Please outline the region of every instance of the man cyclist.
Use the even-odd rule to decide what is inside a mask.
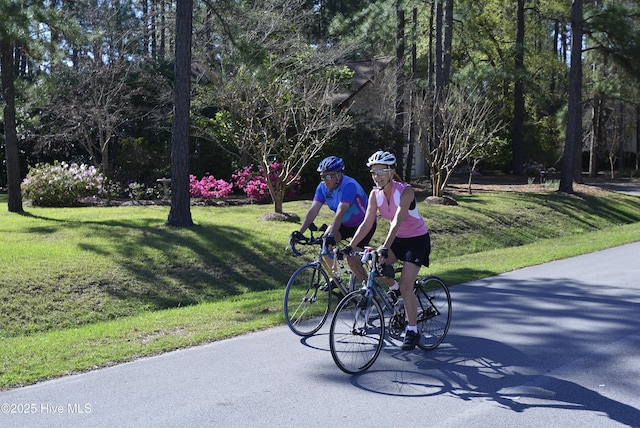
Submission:
[[[353,237],[364,218],[368,202],[368,195],[356,180],[344,174],[344,162],[340,157],[330,156],[320,162],[317,170],[320,174],[320,182],[316,189],[312,203],[303,220],[300,229],[292,234],[294,238],[302,235],[316,218],[324,204],[335,213],[333,221],[328,227],[323,236],[334,238],[336,242]],[[348,265],[360,280],[366,280],[366,274],[359,262],[352,257],[348,257]],[[361,240],[351,247],[360,252],[368,244],[375,231],[376,227],[375,221],[368,233],[363,236]]]

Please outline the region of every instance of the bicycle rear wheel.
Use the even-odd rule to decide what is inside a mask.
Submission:
[[[365,292],[361,290],[357,290],[348,294],[337,306],[331,324],[329,336],[331,354],[336,365],[345,373],[354,374],[367,370],[376,360],[382,348],[385,330],[383,313],[380,305],[375,298],[368,299]]]
[[[289,280],[285,291],[283,304],[285,319],[289,327],[295,334],[306,337],[315,334],[324,324],[329,314],[331,303],[331,285],[328,275],[318,264],[311,263],[301,267],[294,272]]]
[[[441,279],[434,276],[430,276],[420,280],[417,282],[414,290],[418,300],[418,316],[417,321],[418,327],[421,337],[418,347],[424,350],[429,350],[438,347],[444,339],[448,331],[451,321],[452,310],[451,305],[451,297],[447,286]]]

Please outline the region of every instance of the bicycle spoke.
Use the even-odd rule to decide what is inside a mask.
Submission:
[[[421,349],[426,350],[434,349],[442,343],[448,331],[451,320],[451,300],[449,291],[446,285],[443,281],[436,277],[427,277],[419,282],[414,291],[418,299],[418,328],[422,337],[418,345]]]
[[[329,314],[331,302],[331,289],[328,276],[317,264],[309,264],[298,269],[292,276],[287,285],[284,298],[284,308],[285,320],[292,331],[301,336],[309,336],[314,334],[322,327]]]
[[[362,299],[366,299],[362,292],[356,291],[348,295],[339,303],[333,318],[330,331],[330,346],[333,359],[340,369],[346,373],[353,374],[361,372],[369,368],[378,356],[383,345],[384,333],[384,319],[378,302],[372,299],[364,308],[360,307]]]

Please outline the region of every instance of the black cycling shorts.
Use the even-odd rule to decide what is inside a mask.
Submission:
[[[431,248],[429,233],[420,236],[407,238],[400,238],[396,237],[390,249],[398,259],[404,262],[410,262],[419,266],[429,266],[429,259]]]
[[[373,226],[369,232],[360,242],[355,244],[354,247],[363,248],[368,245],[374,234],[377,226],[377,222],[375,222]],[[341,224],[339,231],[343,240],[349,238],[353,237],[358,227],[347,227]]]

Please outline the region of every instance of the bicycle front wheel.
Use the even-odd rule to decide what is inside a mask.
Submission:
[[[327,274],[319,264],[312,263],[301,267],[294,272],[289,280],[285,291],[283,304],[285,319],[289,327],[295,334],[306,337],[315,334],[324,324],[329,314],[331,303],[331,284]]]
[[[373,298],[368,299],[366,293],[361,290],[357,290],[344,297],[336,308],[331,324],[329,336],[331,354],[336,365],[345,373],[354,374],[367,370],[376,360],[382,348],[385,330],[383,312],[379,303]]]
[[[416,294],[418,302],[418,316],[417,321],[418,327],[421,337],[418,347],[424,350],[429,350],[438,347],[444,339],[448,331],[451,321],[452,310],[450,293],[445,283],[440,279],[434,276],[430,276],[420,280],[417,282],[414,290]]]

